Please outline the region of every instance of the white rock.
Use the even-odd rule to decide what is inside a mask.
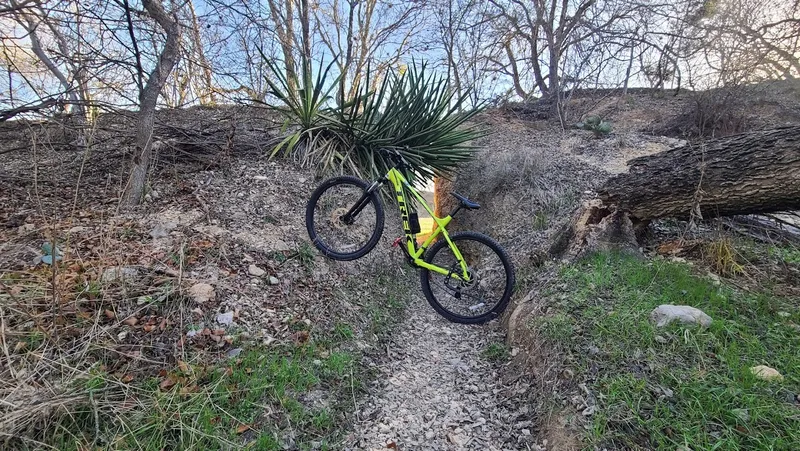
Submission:
[[[751,373],[756,377],[763,380],[772,381],[782,381],[784,378],[782,374],[775,369],[764,365],[759,365],[750,368]]]
[[[234,316],[234,312],[232,311],[227,312],[216,315],[216,322],[222,325],[229,325],[233,323]]]
[[[121,331],[117,336],[118,340],[121,341],[125,339],[127,337],[128,333],[127,331]]]
[[[20,226],[18,228],[18,233],[22,234],[30,232],[36,229],[34,224],[27,223]]]
[[[284,241],[280,239],[276,239],[271,243],[271,247],[274,251],[278,252],[287,251],[291,250],[291,247]]]
[[[171,231],[177,228],[178,224],[174,222],[167,222],[161,223],[156,225],[150,232],[150,236],[154,239],[163,238],[168,237]]]
[[[277,285],[281,282],[276,277],[272,276],[270,276],[269,279],[269,284],[272,285]]]
[[[707,328],[712,322],[712,318],[699,309],[690,306],[672,305],[665,304],[659,306],[652,311],[650,315],[651,320],[656,323],[656,327],[663,327],[676,320],[685,324],[697,324]]]
[[[266,271],[263,269],[254,264],[251,264],[248,268],[248,273],[253,276],[260,277],[266,274]]]
[[[204,303],[215,298],[215,294],[214,287],[207,283],[198,283],[191,286],[188,291],[193,300],[198,303]]]
[[[88,228],[83,226],[75,226],[71,228],[70,227],[69,232],[71,234],[78,234],[88,230]]]
[[[137,267],[121,266],[114,267],[111,267],[104,270],[101,276],[101,282],[127,281],[132,281],[139,277],[139,271]]]

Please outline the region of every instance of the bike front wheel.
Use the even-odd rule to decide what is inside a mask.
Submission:
[[[315,246],[326,256],[336,260],[347,261],[362,257],[372,250],[381,237],[384,225],[384,213],[377,191],[367,193],[370,183],[347,175],[326,180],[313,192],[306,209],[306,225],[309,236]],[[351,217],[346,216],[355,206],[357,211]]]
[[[484,323],[500,315],[508,305],[514,287],[514,270],[509,258],[500,245],[490,237],[474,232],[453,233],[450,237],[467,264],[470,281],[466,282],[456,278],[423,268],[420,273],[422,290],[431,306],[441,315],[452,322],[467,324],[477,324]],[[424,260],[428,263],[448,269],[454,274],[462,274],[462,269],[446,239],[441,238],[426,252]]]

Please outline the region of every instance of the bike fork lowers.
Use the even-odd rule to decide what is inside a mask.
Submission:
[[[366,206],[369,202],[369,199],[372,193],[379,188],[384,182],[384,178],[380,179],[380,180],[373,182],[367,190],[366,189],[360,198],[346,214],[342,215],[341,219],[345,224],[352,225],[356,217]]]

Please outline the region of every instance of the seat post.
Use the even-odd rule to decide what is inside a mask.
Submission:
[[[454,217],[462,208],[463,206],[460,202],[459,205],[451,212],[449,216],[452,217]]]

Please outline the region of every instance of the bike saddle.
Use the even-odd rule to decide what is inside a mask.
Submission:
[[[479,204],[470,200],[464,196],[459,194],[453,191],[452,195],[460,201],[463,207],[468,209],[471,210],[475,210],[480,208]]]

